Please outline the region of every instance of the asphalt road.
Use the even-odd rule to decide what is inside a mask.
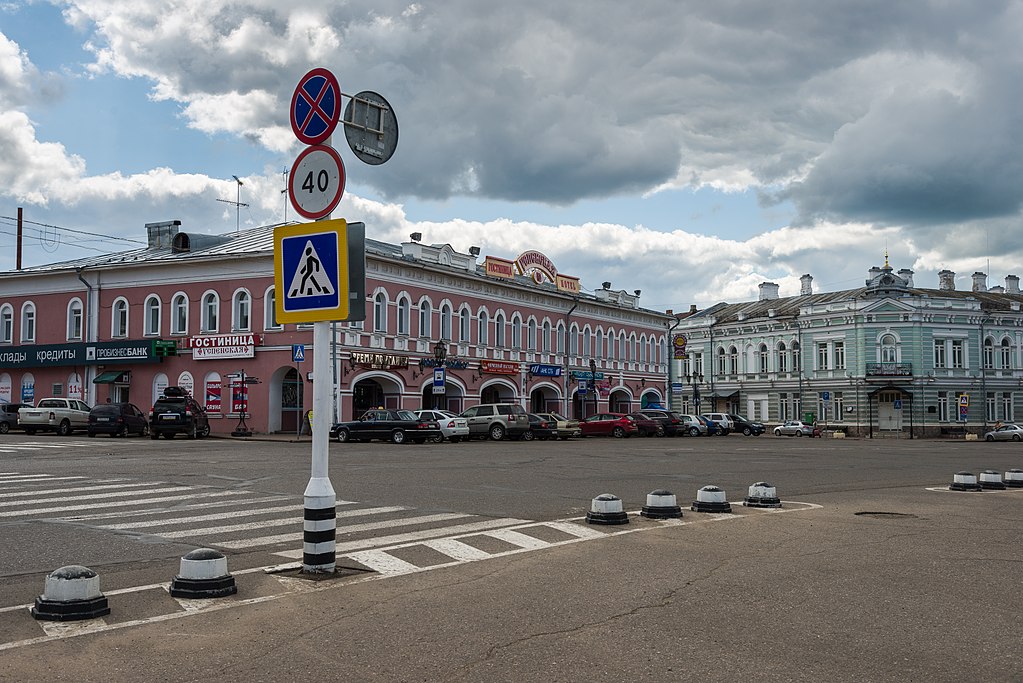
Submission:
[[[0,441],[0,680],[277,680],[299,676],[342,681],[444,681],[821,680],[1023,680],[1023,657],[1018,646],[1023,491],[956,493],[945,490],[955,472],[1023,467],[1023,446],[956,441],[826,440],[769,436],[512,443],[475,442],[449,445],[331,444],[331,478],[343,509],[366,515],[338,520],[339,546],[349,544],[352,571],[337,579],[317,582],[264,571],[302,543],[264,543],[281,528],[222,529],[234,521],[216,517],[236,499],[258,512],[279,508],[301,530],[301,495],[309,474],[310,442],[162,441],[9,436]],[[26,605],[41,593],[46,572],[76,562],[99,571],[113,613],[92,626],[46,627],[27,616]],[[178,557],[203,544],[223,549],[239,585],[239,595],[199,606],[174,603],[162,586],[176,574]],[[579,521],[597,494],[614,493],[634,512],[654,489],[670,489],[686,511],[681,523],[632,518],[625,527],[596,528]],[[732,515],[705,515],[687,510],[701,485],[720,485],[734,506]],[[750,484],[764,480],[774,484],[786,504],[778,513],[739,506]],[[471,547],[467,559],[451,562],[447,528],[492,524],[493,531],[457,533]],[[399,532],[427,534],[420,540],[373,545]],[[206,519],[158,526],[160,521]]]

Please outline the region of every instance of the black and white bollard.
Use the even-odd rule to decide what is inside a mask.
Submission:
[[[782,508],[781,499],[777,496],[776,487],[769,483],[765,482],[757,482],[749,487],[748,495],[744,500],[743,505],[748,507],[767,508]]]
[[[683,514],[681,508],[677,503],[677,499],[675,495],[669,491],[665,490],[656,490],[647,494],[646,505],[641,510],[641,515],[652,519],[663,519],[682,518]]]
[[[628,515],[624,512],[621,499],[612,494],[601,494],[591,500],[591,510],[587,513],[586,521],[591,524],[614,525],[629,524]]]
[[[701,488],[697,494],[697,500],[691,505],[691,509],[696,512],[719,513],[728,513],[732,512],[731,506],[727,501],[725,492],[717,486],[709,485]]]
[[[1023,470],[1019,469],[1010,469],[1004,473],[1004,482],[1007,487],[1014,488],[1019,488],[1023,487]]]
[[[953,483],[949,487],[950,490],[959,491],[981,491],[982,489],[975,475],[971,472],[965,471],[954,473]]]
[[[101,594],[98,574],[89,568],[78,565],[68,565],[53,571],[45,578],[43,595],[37,597],[31,609],[32,616],[38,620],[59,621],[70,621],[91,619],[109,614],[110,610],[106,597]]]
[[[220,552],[206,547],[191,551],[181,558],[179,573],[170,584],[169,594],[174,597],[197,599],[215,598],[235,594],[237,589],[234,577],[228,573],[226,556]]]
[[[986,470],[980,473],[979,482],[982,489],[987,490],[1004,490],[1006,487],[1002,481],[1001,476],[996,470]]]

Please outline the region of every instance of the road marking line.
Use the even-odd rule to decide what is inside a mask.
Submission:
[[[302,517],[292,516],[292,517],[264,520],[244,524],[226,525],[214,527],[197,528],[156,534],[165,538],[180,538],[198,536],[211,535],[278,526],[299,525],[303,522]],[[388,513],[406,510],[407,508],[396,506],[392,507],[371,508],[349,511],[338,514],[337,517],[348,517]],[[256,511],[250,514],[258,514],[265,511]],[[295,506],[299,509],[303,509],[303,506]]]
[[[416,524],[468,517],[470,515],[455,513],[444,513],[435,515],[407,518],[382,522],[345,526],[338,529],[338,534],[342,534],[386,528],[405,526]],[[280,535],[213,543],[218,546],[231,549],[239,549],[257,546],[301,541],[304,537],[304,533],[300,532]]]
[[[90,491],[96,491],[108,489],[120,489],[135,488],[160,485],[160,482],[116,484],[82,487],[77,487],[61,489],[55,489],[24,491],[9,493],[0,493],[0,498],[26,497],[27,496]],[[70,498],[65,498],[65,500],[70,500]],[[40,502],[48,502],[46,501],[37,501]]]
[[[462,542],[454,539],[444,538],[423,541],[423,545],[443,554],[455,560],[466,562],[487,559],[493,555],[491,554]]]
[[[195,493],[186,495],[172,496],[126,501],[110,501],[72,506],[58,507],[29,510],[6,511],[0,512],[0,517],[14,517],[22,515],[31,516],[51,513],[102,508],[125,507],[133,505],[195,498]],[[244,495],[246,491],[222,491],[203,494],[207,497],[214,497]]]
[[[27,483],[34,483],[64,480],[82,480],[87,478],[80,476],[58,477],[53,477],[49,475],[24,475],[23,477],[15,478],[0,479],[0,484]]]
[[[551,545],[550,543],[514,530],[502,529],[484,532],[484,535],[524,548],[531,549],[538,549],[547,547]]]
[[[6,507],[32,505],[43,503],[68,502],[73,501],[96,500],[107,498],[113,498],[139,494],[147,495],[161,493],[170,493],[191,490],[195,490],[194,487],[186,486],[174,486],[170,487],[160,488],[141,491],[122,491],[66,497],[48,498],[26,501],[10,501],[0,502],[0,507]],[[149,486],[153,484],[145,484]]]
[[[608,534],[571,522],[555,521],[553,522],[545,522],[544,525],[580,538],[589,538],[593,539],[606,537]]]
[[[205,502],[169,507],[161,507],[148,510],[123,511],[64,517],[63,520],[73,522],[112,518],[137,517],[158,514],[171,514],[190,510],[253,504],[267,502],[281,502],[293,500],[294,497],[279,495],[248,499],[238,499],[226,501]],[[336,501],[337,506],[355,504],[355,501]]]
[[[130,530],[160,526],[173,525],[204,521],[219,520],[234,517],[241,517],[272,513],[302,510],[304,505],[288,505],[276,507],[238,510],[238,511],[216,513],[189,517],[182,517],[117,524],[99,525],[95,528],[117,530]],[[239,501],[229,501],[233,504]]]
[[[422,571],[418,566],[392,556],[380,550],[369,550],[350,554],[346,556],[383,575],[396,575]]]

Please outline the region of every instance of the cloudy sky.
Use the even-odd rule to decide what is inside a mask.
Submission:
[[[302,148],[290,129],[288,109],[298,78],[315,66],[335,72],[345,94],[374,90],[390,100],[401,128],[397,153],[384,166],[365,165],[337,140],[349,176],[345,196],[334,215],[366,222],[369,237],[397,243],[420,231],[425,241],[510,258],[527,249],[540,249],[589,291],[610,280],[616,289],[642,289],[642,306],[662,310],[755,299],[760,281],[779,282],[782,295],[798,294],[800,274],[811,273],[817,292],[859,286],[888,249],[894,268],[912,268],[919,286],[937,286],[937,270],[953,269],[963,289],[976,269],[990,273],[989,285],[1023,272],[1020,207],[1023,194],[1023,2],[847,0],[649,0],[643,3],[449,0],[438,2],[343,0],[285,3],[274,0],[0,0],[0,270],[14,268],[14,217],[21,206],[27,222],[25,264],[33,265],[137,247],[147,222],[179,219],[188,231],[219,233],[298,217],[286,203],[284,174]]]

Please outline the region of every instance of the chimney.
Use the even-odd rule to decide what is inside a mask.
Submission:
[[[900,269],[898,272],[899,277],[900,277],[906,282],[907,286],[911,288],[914,287],[913,277],[914,273],[911,269]]]
[[[760,294],[759,295],[759,300],[761,301],[779,299],[779,285],[775,283],[765,282],[759,285]]]
[[[1005,289],[1006,293],[1015,294],[1020,294],[1021,292],[1019,285],[1019,277],[1014,275],[1007,275],[1005,278]]]
[[[689,314],[692,315],[697,313],[698,311],[697,307],[695,304],[691,304]]]
[[[868,285],[879,276],[881,272],[880,268],[875,266],[869,269],[867,283]]]
[[[978,271],[978,272],[973,273],[972,278],[973,282],[972,287],[972,291],[977,292],[987,292],[987,282],[986,284],[987,274]]]
[[[174,236],[178,234],[181,224],[180,220],[152,223],[146,223],[145,226],[147,231],[149,248],[170,248],[173,242]]]
[[[955,291],[955,272],[947,270],[941,270],[938,274],[939,280],[939,290],[944,291]]]
[[[801,287],[800,295],[803,296],[811,295],[813,293],[812,288],[812,283],[813,277],[809,274],[805,274],[800,277]]]
[[[674,315],[673,309],[666,309],[665,314],[666,312],[666,315],[670,316]]]

